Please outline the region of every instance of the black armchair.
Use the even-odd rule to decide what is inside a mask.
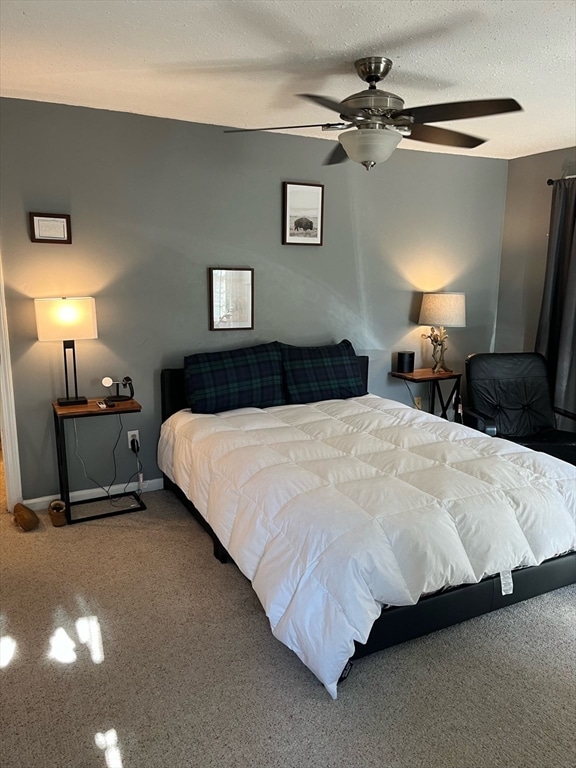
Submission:
[[[539,353],[481,353],[468,356],[465,363],[468,404],[464,410],[463,419],[465,424],[493,436],[499,436],[535,450],[544,452],[576,465],[576,433],[557,429],[551,395],[545,358]]]

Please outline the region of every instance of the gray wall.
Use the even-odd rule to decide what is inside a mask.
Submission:
[[[160,425],[159,372],[163,366],[181,366],[183,354],[279,339],[291,343],[329,343],[348,337],[358,351],[371,355],[370,391],[409,402],[405,384],[388,376],[393,350],[414,349],[418,365],[429,364],[429,342],[423,342],[416,322],[421,291],[447,289],[467,292],[468,327],[451,331],[448,358],[457,368],[469,352],[489,349],[494,340],[507,174],[507,161],[397,150],[389,161],[368,173],[355,163],[325,168],[321,163],[333,145],[325,140],[273,134],[224,135],[219,127],[35,102],[3,99],[1,140],[2,254],[8,315],[24,498],[58,493],[50,402],[63,393],[62,346],[36,340],[32,297],[88,295],[96,297],[99,340],[77,342],[80,391],[89,396],[105,394],[100,378],[132,376],[143,412],[124,418],[124,428],[140,428],[145,477],[159,477],[154,453]],[[254,332],[212,332],[208,331],[207,266],[254,266],[256,323]],[[325,184],[325,235],[323,247],[281,246],[281,181],[305,181]],[[87,458],[89,474],[106,483],[112,479],[111,450],[117,432],[112,417],[78,422],[80,453]],[[33,244],[28,238],[27,211],[71,213],[73,245]],[[120,482],[134,469],[123,437],[118,450]],[[73,459],[74,487],[91,487]]]
[[[505,221],[502,250],[496,343],[495,351],[503,352],[516,351],[534,351],[537,328],[540,312],[547,253],[552,193],[552,187],[545,184],[548,178],[556,179],[566,175],[576,174],[576,148],[570,148],[516,159],[509,161]]]

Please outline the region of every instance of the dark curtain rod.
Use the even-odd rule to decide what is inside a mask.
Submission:
[[[554,181],[562,180],[565,179],[576,178],[576,176],[572,175],[568,176],[566,176],[556,180],[549,178],[546,183],[550,186],[553,185]]]

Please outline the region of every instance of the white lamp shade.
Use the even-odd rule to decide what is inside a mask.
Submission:
[[[361,164],[366,163],[375,164],[386,161],[394,151],[403,136],[398,131],[384,129],[353,129],[339,134],[338,139],[350,159]]]
[[[58,341],[88,339],[98,339],[95,300],[91,297],[77,297],[73,298],[58,298],[34,299],[38,340],[43,341]]]
[[[466,327],[465,298],[465,293],[424,293],[422,299],[419,321],[420,325],[455,327]]]

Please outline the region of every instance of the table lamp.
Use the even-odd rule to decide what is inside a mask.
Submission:
[[[422,339],[430,339],[433,349],[432,356],[434,361],[433,372],[437,373],[441,371],[452,372],[452,370],[446,366],[444,358],[448,335],[444,327],[466,327],[465,304],[465,293],[446,293],[424,293],[419,318],[419,325],[430,325],[430,334],[422,334]]]
[[[63,341],[63,346],[66,398],[57,398],[58,405],[63,406],[81,405],[87,403],[87,398],[78,394],[75,340],[92,339],[98,338],[95,304],[94,298],[88,297],[34,299],[35,307],[38,341]],[[70,397],[68,358],[71,353],[74,389],[74,395]]]

